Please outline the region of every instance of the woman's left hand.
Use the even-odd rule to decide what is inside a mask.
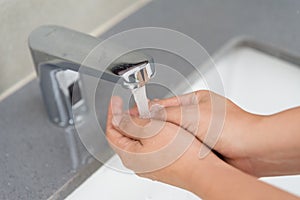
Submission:
[[[111,103],[108,113],[107,126],[106,132],[108,141],[111,146],[120,157],[124,165],[135,172],[140,176],[163,182],[192,191],[196,181],[199,188],[202,187],[201,190],[206,191],[206,187],[209,187],[209,180],[202,180],[206,183],[199,186],[199,180],[192,181],[195,177],[199,177],[199,173],[205,173],[206,169],[214,165],[222,166],[224,163],[217,157],[213,153],[209,153],[204,159],[199,159],[199,151],[202,145],[200,141],[195,138],[195,136],[178,126],[168,122],[150,119],[141,119],[122,112],[122,100],[118,97],[113,97]]]

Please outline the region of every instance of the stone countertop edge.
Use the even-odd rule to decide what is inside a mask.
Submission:
[[[65,183],[60,189],[48,198],[48,200],[57,200],[66,198],[70,193],[71,193],[79,186],[88,178],[98,169],[103,165],[98,161],[94,159],[87,164],[74,174],[72,178]]]

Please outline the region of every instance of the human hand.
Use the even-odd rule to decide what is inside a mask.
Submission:
[[[286,164],[287,159],[299,160],[299,154],[296,155],[289,150],[289,153],[277,154],[278,148],[288,149],[284,147],[290,144],[282,145],[282,136],[278,136],[272,128],[275,124],[270,123],[270,116],[262,116],[249,113],[239,107],[231,101],[215,93],[203,90],[178,97],[173,97],[168,99],[156,100],[149,104],[158,104],[165,108],[157,112],[152,117],[155,119],[165,121],[180,126],[184,129],[197,137],[199,141],[203,142],[221,154],[226,162],[252,175],[260,177],[260,176],[279,175],[295,173],[299,172],[299,162],[289,162],[289,165]],[[131,109],[131,115],[137,115],[137,109]]]
[[[108,113],[107,124],[107,130],[106,130],[108,142],[120,157],[124,165],[135,172],[140,176],[163,182],[192,191],[195,191],[193,187],[197,186],[197,194],[202,193],[198,190],[206,191],[210,184],[210,178],[204,178],[203,173],[207,174],[207,169],[211,169],[212,166],[220,167],[226,164],[210,152],[204,159],[199,159],[199,150],[203,144],[198,140],[192,134],[173,123],[150,119],[143,119],[127,114],[122,111],[122,100],[118,97],[113,97],[111,103]]]
[[[106,132],[108,141],[112,147],[120,157],[124,165],[133,170],[140,176],[156,180],[188,190],[205,199],[239,199],[242,197],[245,199],[298,199],[297,197],[266,184],[244,173],[220,160],[216,155],[209,151],[207,155],[199,160],[199,150],[207,148],[207,146],[201,143],[199,139],[195,139],[194,135],[189,132],[189,128],[194,128],[194,123],[188,123],[182,127],[168,121],[173,107],[192,105],[196,103],[195,99],[191,98],[187,95],[178,99],[173,98],[155,102],[164,105],[169,105],[166,109],[167,114],[165,114],[167,121],[151,119],[141,119],[135,116],[137,115],[135,108],[127,114],[122,111],[122,100],[116,97],[112,99],[112,102],[108,112],[107,124],[107,128]],[[245,114],[236,107],[232,104],[231,112],[236,111],[235,117]],[[205,98],[207,93],[196,94],[203,98],[198,103],[205,105]],[[156,110],[152,115],[157,117],[157,113],[162,114],[160,110]],[[217,143],[219,151],[226,147]],[[201,131],[197,132],[197,137],[201,137]],[[233,145],[232,152],[239,147]],[[240,160],[233,157],[232,160]],[[200,113],[204,114],[203,108]],[[228,125],[225,124],[224,131]],[[230,162],[227,157],[225,161]],[[240,163],[244,162],[242,157]],[[190,109],[183,109],[184,112]],[[218,99],[220,96],[214,96]],[[206,122],[202,118],[202,122]],[[238,166],[240,164],[233,164]]]

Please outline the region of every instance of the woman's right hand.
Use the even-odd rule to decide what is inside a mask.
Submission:
[[[186,95],[159,100],[154,100],[149,104],[159,104],[161,109],[156,110],[153,114],[152,118],[166,121],[180,126],[194,135],[201,141],[222,155],[224,160],[228,163],[248,173],[257,177],[300,173],[300,126],[297,120],[296,116],[300,117],[300,109],[293,112],[287,113],[288,111],[275,115],[269,116],[262,116],[249,113],[245,111],[228,99],[212,92],[201,90]],[[137,114],[137,110],[133,109],[130,114]],[[288,128],[289,124],[292,127]]]
[[[122,111],[122,101],[118,98],[114,98],[109,109],[108,114],[106,131],[108,142],[120,157],[124,165],[135,171],[138,175],[160,181],[189,190],[204,199],[279,199],[295,199],[300,200],[297,197],[280,190],[258,180],[254,177],[244,173],[219,159],[211,152],[199,159],[199,150],[207,148],[190,132],[197,130],[193,128],[195,127],[197,119],[193,113],[193,105],[197,105],[195,99],[188,96],[180,97],[180,106],[177,100],[171,99],[160,101],[161,104],[168,103],[170,107],[165,107],[166,114],[158,110],[152,109],[152,114],[158,118],[165,115],[169,121],[165,122],[160,120],[152,119],[141,119],[135,115],[133,110],[130,115]],[[231,124],[227,121],[222,132],[221,139],[216,143],[217,150],[227,156],[232,156],[231,160],[235,161],[234,165],[243,168],[243,155],[239,151],[241,147],[248,150],[248,153],[253,153],[250,146],[238,146],[239,140],[246,142],[237,137],[242,137],[242,133],[228,131],[230,126],[235,127],[240,127],[235,124]],[[206,104],[207,93],[196,93],[201,100],[198,102],[201,113],[199,131],[195,132],[200,139],[205,127],[200,124],[204,123],[209,113],[203,113],[210,106]],[[247,117],[243,110],[239,113],[240,109],[232,104],[226,104],[228,109],[225,119],[238,123],[240,119],[228,118],[228,114],[238,117]],[[178,107],[182,107],[182,112],[186,112],[193,117],[177,121]],[[234,133],[238,135],[232,142],[227,144],[231,146],[232,155],[227,148],[231,148],[224,142],[229,135]],[[226,157],[227,162],[233,162]],[[219,96],[213,96],[216,98],[222,98]],[[174,124],[176,123],[180,124],[180,126]]]

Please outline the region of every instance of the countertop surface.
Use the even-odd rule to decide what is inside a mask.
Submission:
[[[44,108],[37,80],[34,80],[1,102],[0,104],[0,199],[46,199],[50,197],[61,198],[68,193],[101,164],[93,160],[86,166],[82,166],[80,171],[75,172],[72,168],[71,160],[64,129],[56,127],[49,122]],[[106,38],[113,34],[132,28],[149,26],[169,28],[185,33],[200,43],[209,53],[213,53],[231,39],[241,36],[247,36],[290,52],[296,55],[300,56],[300,0],[288,0],[284,1],[278,0],[229,0],[225,2],[221,0],[190,0],[186,1],[176,0],[162,0],[152,2],[128,17],[100,37]],[[105,119],[105,109],[107,101],[103,101],[100,106],[103,111],[103,119]]]

